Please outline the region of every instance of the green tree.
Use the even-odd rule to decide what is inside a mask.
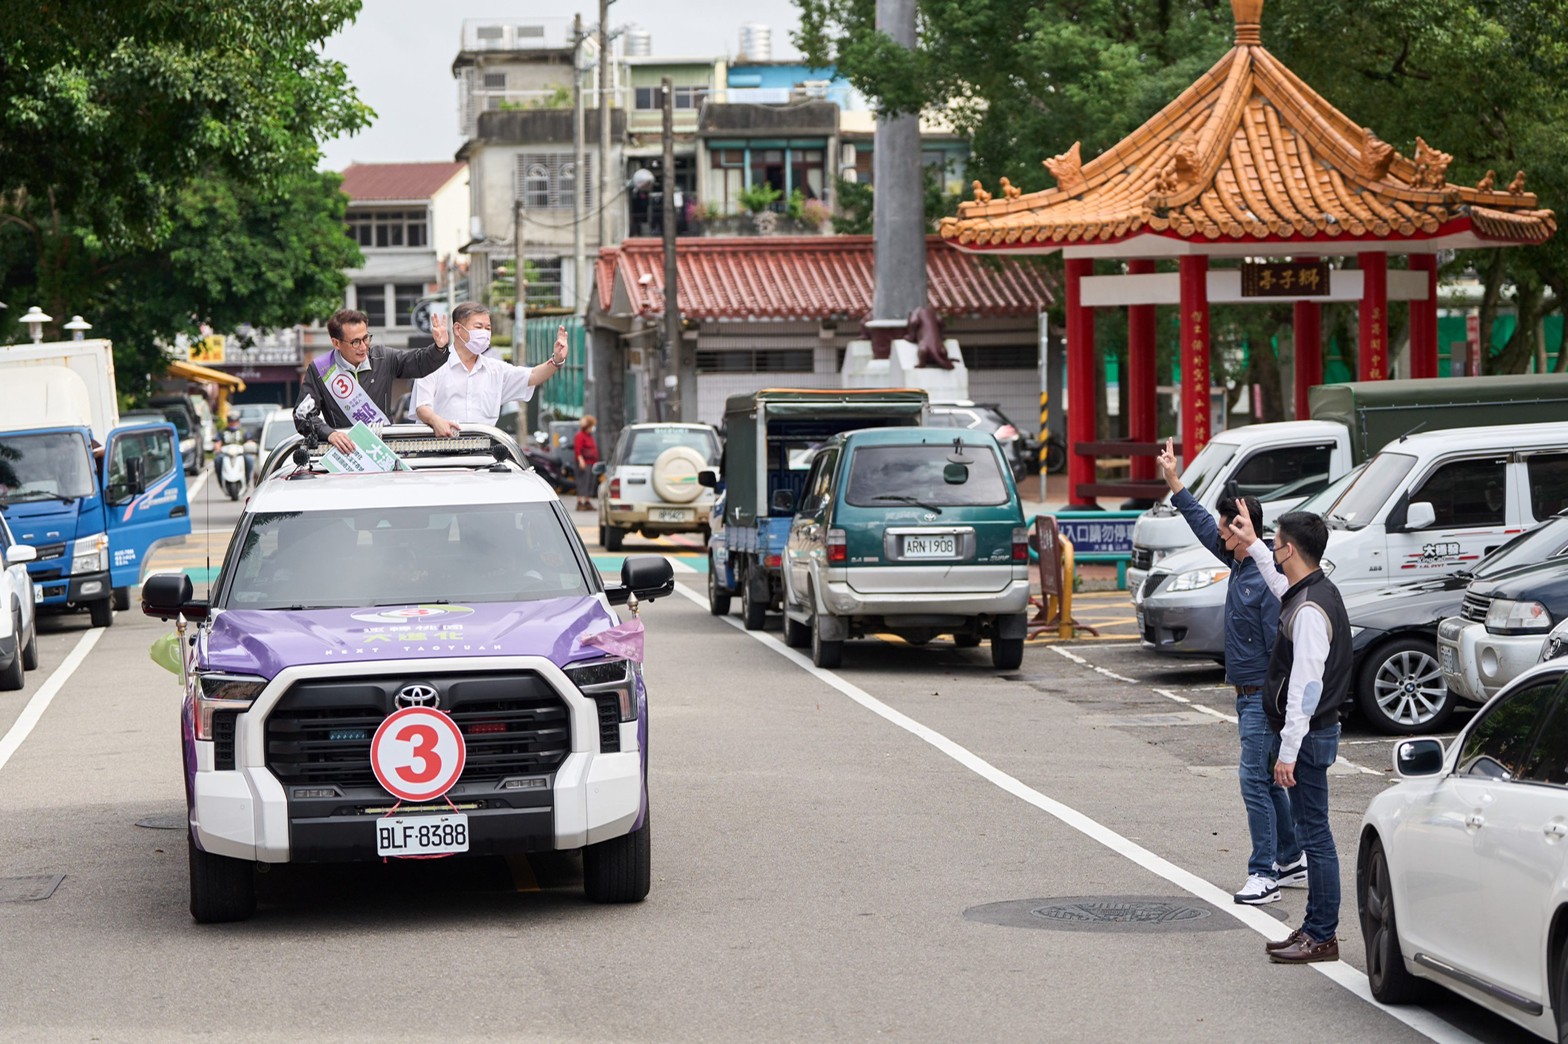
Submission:
[[[130,383],[161,364],[150,345],[206,320],[290,323],[317,317],[326,300],[322,278],[307,268],[358,257],[321,238],[333,223],[343,240],[341,193],[314,174],[321,140],[363,127],[373,115],[358,99],[341,64],[321,57],[318,45],[357,13],[359,0],[110,0],[54,0],[6,18],[0,57],[0,300],[37,302],[56,317],[77,312],[92,316],[96,332],[127,346],[119,374]],[[239,283],[220,283],[225,271]]]

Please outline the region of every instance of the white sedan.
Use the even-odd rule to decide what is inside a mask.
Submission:
[[[1550,1040],[1568,1040],[1568,745],[1568,659],[1554,659],[1523,673],[1482,708],[1446,752],[1437,739],[1409,739],[1395,744],[1394,765],[1401,781],[1372,800],[1363,821],[1357,865],[1357,901],[1372,994],[1387,1004],[1417,1001],[1435,982]]]
[[[4,611],[0,613],[0,690],[18,690],[24,686],[24,670],[35,670],[38,665],[34,588],[26,564],[36,559],[36,551],[32,546],[16,544],[11,531],[4,518],[0,516],[0,605]]]

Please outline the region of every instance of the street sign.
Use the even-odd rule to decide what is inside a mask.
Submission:
[[[377,779],[390,794],[403,800],[418,802],[432,800],[446,793],[461,776],[466,758],[466,747],[461,731],[447,714],[433,707],[411,706],[395,711],[384,720],[374,735],[371,746],[372,769]]]

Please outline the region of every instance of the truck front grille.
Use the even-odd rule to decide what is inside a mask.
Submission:
[[[1152,549],[1134,546],[1131,553],[1130,564],[1132,568],[1146,570],[1152,567],[1153,559],[1153,553]]]
[[[1459,616],[1468,621],[1477,622],[1484,622],[1492,600],[1490,596],[1472,594],[1467,592],[1463,599]]]
[[[546,774],[558,768],[571,750],[570,711],[551,686],[530,671],[499,674],[378,679],[324,679],[299,682],[292,686],[269,715],[266,726],[266,765],[283,784],[335,784],[344,788],[379,787],[369,761],[370,742],[381,721],[394,709],[396,694],[409,682],[432,683],[440,693],[440,708],[449,713],[464,735],[467,759],[459,783],[486,783],[507,777]]]

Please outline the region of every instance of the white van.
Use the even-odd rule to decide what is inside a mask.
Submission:
[[[1412,435],[1387,445],[1334,504],[1327,519],[1331,531],[1322,566],[1343,593],[1388,586],[1408,580],[1464,570],[1515,535],[1568,506],[1568,422],[1456,429]]]

